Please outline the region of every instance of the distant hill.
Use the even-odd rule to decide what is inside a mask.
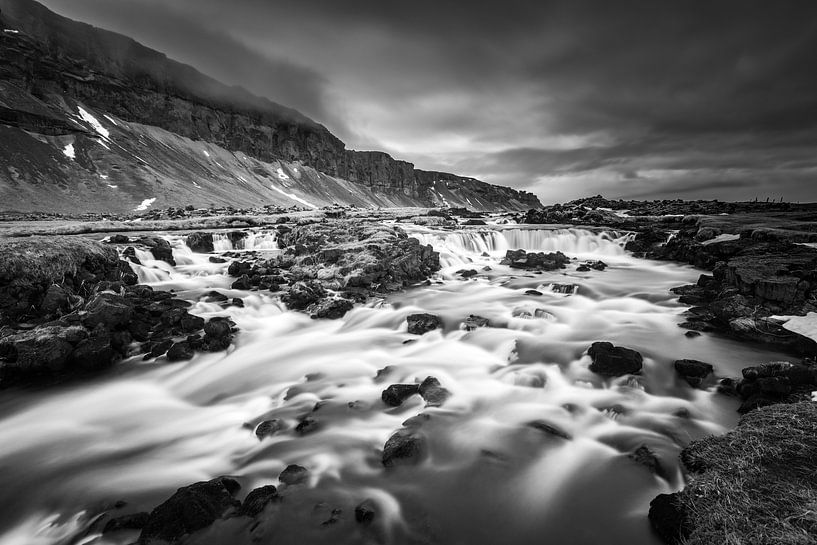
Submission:
[[[124,212],[147,206],[271,204],[317,206],[333,203],[384,206],[463,206],[478,209],[524,209],[541,206],[535,195],[447,173],[424,171],[382,152],[351,151],[323,126],[296,111],[236,87],[227,86],[125,36],[61,17],[32,0],[0,0],[0,209],[32,211],[99,211]]]

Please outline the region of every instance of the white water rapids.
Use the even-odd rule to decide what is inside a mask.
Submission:
[[[408,226],[409,233],[439,250],[444,267],[436,281],[352,310],[342,320],[316,320],[288,310],[272,295],[231,289],[226,267],[186,248],[180,235],[169,235],[178,265],[174,268],[141,252],[140,280],[196,303],[190,311],[206,318],[229,314],[240,330],[231,349],[181,362],[129,360],[97,379],[42,390],[6,391],[0,395],[0,544],[131,543],[137,534],[103,536],[86,530],[95,515],[109,508],[113,514],[150,510],[181,486],[223,474],[235,475],[243,483],[241,497],[255,487],[273,483],[287,464],[300,464],[310,471],[309,485],[290,490],[271,529],[274,543],[359,543],[352,512],[355,504],[370,497],[378,508],[371,543],[507,544],[550,543],[656,544],[645,514],[653,496],[682,486],[676,455],[692,439],[724,431],[736,423],[736,401],[714,392],[691,389],[674,375],[672,360],[691,357],[713,363],[718,376],[737,376],[741,368],[757,362],[785,359],[784,355],[710,335],[689,339],[677,325],[684,308],[668,289],[695,281],[700,271],[675,264],[634,259],[621,249],[628,236],[571,229],[482,228],[455,232]],[[429,457],[418,466],[383,470],[379,449],[402,422],[422,412],[432,416],[421,428],[429,442]],[[571,257],[606,261],[608,270],[578,273],[573,263],[564,270],[535,275],[498,264],[506,249],[560,250]],[[643,376],[606,380],[590,372],[585,349],[598,339],[639,350],[644,356]],[[416,395],[398,408],[387,408],[379,397],[388,384],[420,381],[431,375],[454,394],[442,408],[426,408]],[[440,314],[446,327],[419,337],[406,333],[406,315],[419,312]],[[667,478],[658,477],[626,455],[645,444],[658,454]],[[271,417],[286,420],[290,429],[259,442],[251,426]],[[214,289],[244,300],[244,309],[201,301],[203,293]],[[320,402],[317,432],[299,436],[291,428]],[[344,510],[335,529],[322,526],[319,505],[339,506]],[[459,324],[472,313],[489,319],[491,326],[465,332]],[[538,419],[570,434],[567,441],[526,425]],[[575,296],[552,293],[552,283],[578,284]],[[274,246],[269,236],[253,235],[251,247]],[[234,538],[208,534],[198,541],[240,543]],[[463,281],[455,271],[475,268],[479,276]],[[128,502],[124,509],[111,509],[119,499]],[[222,238],[216,250],[230,250]],[[385,380],[374,378],[386,366]],[[539,288],[541,296],[525,294]]]

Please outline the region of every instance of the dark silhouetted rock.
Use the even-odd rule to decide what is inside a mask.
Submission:
[[[127,530],[141,530],[145,526],[149,519],[149,513],[145,512],[140,512],[138,513],[130,514],[117,517],[108,521],[103,528],[102,533],[105,534],[118,531]]]
[[[266,485],[253,490],[248,494],[237,513],[240,516],[255,517],[260,514],[269,503],[275,502],[281,500],[276,487],[272,485]]]
[[[326,290],[320,283],[313,281],[299,281],[294,284],[282,295],[281,299],[290,309],[299,310],[304,310],[311,305],[320,302],[326,295]]]
[[[419,393],[419,385],[415,384],[392,384],[382,392],[381,398],[384,403],[389,406],[396,407],[400,406],[405,400],[414,395]]]
[[[677,492],[672,494],[660,494],[650,502],[649,519],[653,528],[660,538],[668,545],[681,545],[684,540],[689,536],[691,530],[688,523],[687,517],[679,501],[679,496]]]
[[[434,377],[429,376],[418,386],[418,392],[427,403],[428,406],[442,406],[452,394],[449,390],[441,386],[439,380]]]
[[[240,489],[239,482],[227,477],[219,477],[210,481],[200,482],[178,489],[176,493],[150,513],[139,538],[139,543],[145,544],[155,540],[162,540],[173,543],[185,536],[208,526],[231,510],[239,507],[241,503],[233,497]]]
[[[542,420],[537,420],[527,424],[527,426],[550,435],[561,438],[566,440],[570,440],[572,439],[571,435],[564,431],[556,427],[549,423]]]
[[[355,306],[351,300],[343,298],[327,298],[311,305],[306,310],[312,319],[337,319],[341,318]]]
[[[620,376],[628,374],[636,374],[641,372],[643,360],[641,354],[634,350],[622,347],[617,347],[608,342],[594,342],[588,350],[588,354],[591,358],[592,362],[589,368],[592,372],[605,376]]]
[[[373,501],[369,499],[366,499],[355,507],[355,519],[359,524],[368,525],[373,522],[376,514],[376,507]]]
[[[382,458],[382,464],[388,468],[400,465],[410,465],[418,463],[425,454],[426,446],[424,437],[418,433],[407,429],[401,429],[394,433],[387,441],[384,446]]]
[[[177,342],[172,345],[166,354],[167,359],[172,362],[191,360],[195,354],[193,347],[187,342]]]
[[[187,236],[186,240],[186,244],[193,252],[202,253],[214,252],[213,233],[195,232]]]
[[[696,387],[700,386],[705,378],[711,374],[714,370],[712,365],[701,361],[688,359],[683,359],[674,361],[674,367],[677,373],[688,382],[691,386]]]
[[[260,422],[256,427],[254,431],[259,440],[272,435],[287,428],[286,423],[280,419],[271,419]]]

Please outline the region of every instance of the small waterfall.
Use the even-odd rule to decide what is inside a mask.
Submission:
[[[472,262],[474,257],[486,254],[496,257],[511,249],[523,249],[527,251],[550,252],[560,251],[570,256],[597,257],[613,257],[625,255],[624,245],[635,236],[631,233],[620,233],[607,231],[595,232],[584,229],[568,228],[570,229],[524,229],[468,230],[453,232],[426,231],[410,233],[413,237],[417,238],[424,244],[431,244],[441,255],[441,262],[444,267],[466,264]]]
[[[213,233],[213,244],[215,252],[221,252],[235,250],[265,250],[278,249],[277,238],[277,233],[273,231],[266,231],[262,232],[248,232],[244,238],[231,238],[229,234],[225,233]]]

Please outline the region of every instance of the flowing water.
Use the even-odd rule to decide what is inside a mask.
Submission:
[[[288,310],[272,295],[231,289],[225,267],[187,249],[179,235],[166,235],[174,246],[176,268],[141,253],[140,280],[194,302],[191,312],[207,318],[229,314],[241,330],[228,352],[197,355],[191,362],[129,361],[95,380],[39,391],[5,391],[0,398],[0,544],[127,543],[137,534],[102,538],[88,523],[120,499],[128,503],[122,512],[149,510],[181,486],[223,474],[238,476],[245,493],[257,486],[276,483],[281,469],[294,462],[310,469],[309,485],[292,488],[269,529],[276,543],[360,543],[351,512],[355,504],[370,497],[379,513],[366,543],[558,544],[655,544],[645,515],[651,497],[683,486],[676,455],[691,439],[725,431],[736,423],[736,401],[710,390],[693,390],[677,379],[671,367],[674,359],[693,358],[713,362],[718,376],[736,376],[741,368],[760,361],[785,359],[785,355],[710,335],[689,339],[677,325],[684,308],[668,289],[695,280],[701,271],[676,264],[635,259],[625,253],[626,234],[569,229],[526,229],[515,226],[494,226],[455,232],[408,226],[409,233],[439,250],[444,268],[432,282],[354,309],[339,321],[315,320]],[[428,457],[418,466],[383,470],[379,450],[401,423],[421,412],[431,416],[420,428],[428,440]],[[507,249],[561,250],[571,257],[606,261],[608,270],[577,273],[573,264],[561,271],[538,274],[511,269],[498,263]],[[639,350],[645,356],[643,376],[604,379],[588,371],[586,348],[599,339]],[[454,396],[441,408],[426,408],[418,395],[396,408],[383,406],[379,394],[391,383],[420,381],[434,375]],[[440,314],[446,327],[419,337],[406,333],[406,315],[417,312]],[[657,453],[663,469],[659,477],[626,456],[643,444]],[[259,442],[251,428],[270,417],[287,421],[289,429]],[[244,299],[245,308],[224,308],[201,299],[212,289]],[[274,235],[257,233],[243,247],[274,251]],[[320,424],[315,432],[299,436],[291,428],[307,413]],[[488,318],[491,326],[467,331],[459,326],[470,313]],[[569,434],[569,441],[526,425],[540,420]],[[320,525],[333,505],[344,509],[335,530]],[[569,297],[552,288],[563,283],[578,285]],[[217,239],[217,252],[234,249],[225,236]],[[457,270],[475,269],[479,276],[463,281]],[[208,533],[210,540],[238,543],[235,539]]]

